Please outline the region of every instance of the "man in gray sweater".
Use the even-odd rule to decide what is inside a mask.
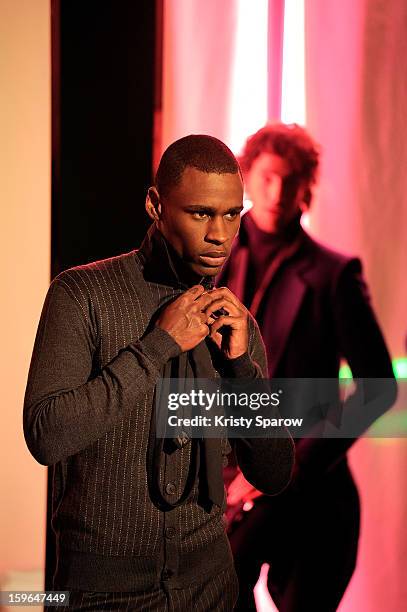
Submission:
[[[223,520],[225,497],[221,471],[231,447],[227,439],[161,440],[155,434],[154,393],[160,377],[251,378],[267,376],[266,356],[257,325],[241,302],[226,288],[213,288],[213,280],[229,254],[234,236],[239,228],[243,194],[241,171],[231,151],[220,141],[210,136],[188,136],[173,143],[162,156],[154,186],[149,189],[145,207],[153,223],[139,250],[66,270],[53,279],[45,300],[34,347],[24,403],[24,433],[30,451],[39,463],[54,466],[52,526],[57,537],[57,562],[53,588],[71,591],[70,609],[198,610],[232,610],[237,598],[237,582]],[[272,439],[234,439],[235,452],[245,477],[267,495],[277,494],[288,484],[293,466],[293,443],[286,429],[276,427]]]

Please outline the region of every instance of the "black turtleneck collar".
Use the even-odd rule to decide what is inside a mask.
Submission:
[[[257,226],[249,211],[243,218],[240,237],[240,242],[248,246],[249,252],[249,256],[247,277],[250,278],[250,282],[246,282],[244,293],[244,304],[251,304],[254,295],[261,283],[271,262],[277,258],[279,253],[281,253],[296,241],[301,232],[300,217],[294,219],[280,232],[266,232]]]
[[[214,278],[210,276],[199,277],[192,272],[182,260],[173,247],[158,229],[155,224],[152,224],[149,229],[142,243],[138,252],[143,260],[144,266],[143,270],[144,278],[148,281],[182,290],[186,290],[190,287],[196,284],[201,284],[207,289],[213,287],[214,283]]]

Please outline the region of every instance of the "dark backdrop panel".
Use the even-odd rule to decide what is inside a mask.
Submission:
[[[51,277],[69,267],[129,251],[139,245],[148,225],[144,204],[146,190],[152,181],[152,147],[155,77],[160,71],[161,58],[156,56],[155,50],[161,47],[155,36],[162,28],[156,28],[156,11],[161,3],[151,0],[51,0],[52,16],[52,200]],[[55,565],[55,542],[50,526],[50,494],[48,496],[46,575],[46,588],[50,589]]]
[[[53,92],[59,115],[53,118],[60,123],[57,129],[59,140],[54,154],[58,156],[59,176],[54,177],[57,182],[52,213],[52,245],[53,275],[70,266],[121,253],[138,245],[148,224],[144,208],[145,191],[151,181],[154,87],[155,19],[155,2],[151,0],[60,0],[52,4],[59,4],[59,48],[53,50],[54,55],[59,53],[58,91]]]

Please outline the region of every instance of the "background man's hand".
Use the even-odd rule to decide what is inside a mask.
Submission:
[[[227,494],[227,503],[230,505],[234,505],[240,502],[244,503],[252,500],[263,494],[256,489],[248,482],[240,471],[238,473],[229,486]]]
[[[211,301],[210,294],[201,295],[205,292],[203,285],[195,285],[167,306],[160,314],[155,325],[161,328],[168,332],[181,348],[182,352],[190,350],[199,344],[209,333],[208,320],[210,316],[202,312]]]
[[[210,332],[210,336],[227,359],[234,359],[244,354],[248,349],[248,310],[229,289],[224,287],[211,290],[201,297],[211,296],[211,303],[205,307],[205,314],[209,316]],[[222,315],[215,320],[211,315],[222,307],[228,314]],[[218,332],[222,327],[227,328],[224,333]]]

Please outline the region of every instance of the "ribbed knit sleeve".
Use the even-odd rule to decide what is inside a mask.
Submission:
[[[155,329],[122,350],[98,372],[93,374],[93,359],[96,348],[89,314],[66,288],[61,280],[55,279],[49,288],[41,315],[32,356],[24,402],[24,433],[29,450],[38,462],[47,465],[53,464],[84,449],[114,427],[129,412],[137,409],[137,403],[149,390],[153,391],[162,366],[170,358],[179,354],[180,348],[164,330]]]
[[[249,338],[249,343],[248,350],[242,355],[233,359],[223,359],[218,365],[218,370],[222,378],[241,379],[264,378],[268,373],[266,351],[257,323],[250,313],[248,314]]]

